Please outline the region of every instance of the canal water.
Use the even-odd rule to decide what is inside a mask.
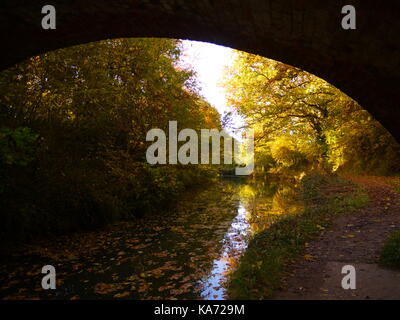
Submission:
[[[297,196],[298,184],[292,179],[265,178],[258,180],[232,178],[224,179],[205,189],[194,191],[180,199],[176,210],[166,210],[151,217],[133,222],[121,223],[104,230],[55,239],[50,242],[43,242],[28,246],[22,252],[16,252],[0,270],[0,279],[3,284],[0,298],[17,299],[49,298],[64,299],[198,299],[217,300],[228,299],[226,289],[230,275],[236,268],[252,237],[267,228],[275,221],[284,215],[298,211],[301,206]],[[57,271],[57,290],[45,293],[41,288],[41,267],[48,264],[54,265]]]

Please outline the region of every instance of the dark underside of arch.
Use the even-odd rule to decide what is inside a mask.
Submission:
[[[59,48],[110,38],[129,37],[163,37],[206,41],[262,55],[306,70],[328,81],[359,102],[399,140],[400,136],[400,109],[398,105],[400,94],[398,88],[400,77],[400,2],[367,0],[351,1],[357,12],[357,30],[345,30],[341,28],[342,7],[347,4],[336,0],[191,0],[51,0],[57,11],[57,30],[43,30],[41,26],[42,15],[41,10],[48,1],[36,0],[2,0],[0,10],[1,70],[32,56]]]

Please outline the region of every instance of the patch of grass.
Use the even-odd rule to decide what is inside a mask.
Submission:
[[[396,177],[392,183],[393,189],[395,192],[400,194],[400,178]]]
[[[400,230],[398,230],[390,235],[388,239],[386,240],[380,256],[380,264],[386,267],[400,269]]]
[[[287,274],[289,264],[304,253],[306,244],[317,237],[328,227],[336,217],[353,211],[367,205],[369,199],[362,188],[347,181],[337,176],[324,176],[317,174],[311,174],[302,180],[302,195],[306,205],[304,211],[299,213],[282,217],[267,230],[255,236],[250,243],[248,249],[240,261],[238,269],[232,274],[228,288],[229,299],[265,299],[271,297],[275,290],[281,286],[283,277]]]

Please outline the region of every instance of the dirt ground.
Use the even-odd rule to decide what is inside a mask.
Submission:
[[[372,299],[376,300],[385,299],[400,299],[400,272],[383,268],[378,265],[379,254],[384,242],[390,233],[400,228],[400,195],[393,190],[393,186],[390,182],[392,178],[369,176],[349,178],[354,182],[364,187],[371,200],[369,206],[353,214],[337,219],[332,227],[324,232],[318,239],[308,245],[306,254],[308,259],[301,258],[291,266],[292,271],[281,290],[273,297],[278,300],[291,300],[296,299],[303,300]],[[347,265],[353,265],[356,270],[356,290],[346,290],[342,288],[342,280],[346,275],[342,273],[342,268]]]

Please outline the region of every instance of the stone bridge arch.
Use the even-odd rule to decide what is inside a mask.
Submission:
[[[2,0],[0,6],[0,68],[4,69],[28,57],[63,47],[111,38],[126,37],[163,37],[206,41],[254,53],[298,67],[319,76],[336,86],[356,100],[369,111],[400,141],[400,130],[399,86],[400,80],[400,1],[354,0],[350,1],[330,0],[124,0]],[[357,9],[357,30],[343,30],[341,26],[341,8],[349,2]],[[54,5],[57,11],[57,30],[43,30],[41,26],[41,8],[47,4]]]

